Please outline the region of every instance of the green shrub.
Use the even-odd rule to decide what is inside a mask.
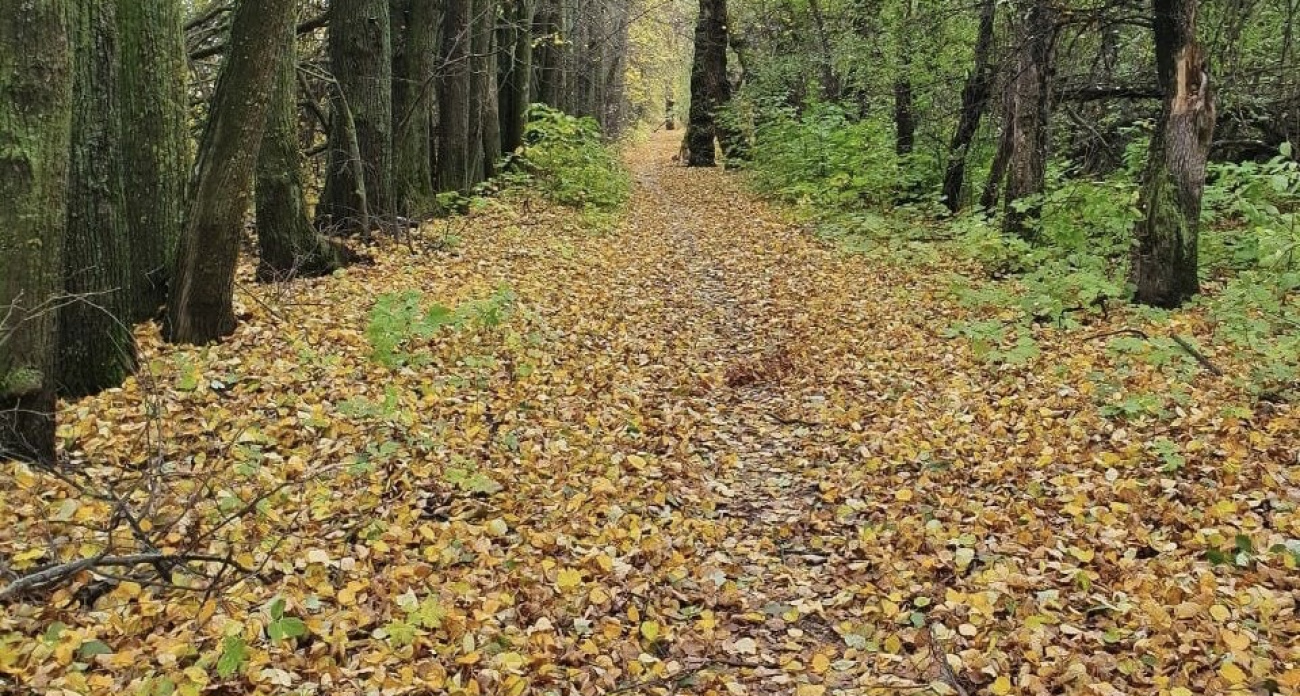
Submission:
[[[578,118],[541,104],[535,104],[530,108],[524,146],[515,161],[518,171],[524,172],[532,183],[547,199],[559,204],[592,211],[607,212],[620,208],[628,199],[631,189],[630,177],[614,149],[602,139],[597,123],[591,118]]]

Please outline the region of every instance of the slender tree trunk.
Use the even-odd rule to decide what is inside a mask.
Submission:
[[[53,376],[57,327],[54,309],[61,295],[71,128],[73,69],[67,0],[32,0],[20,11],[0,12],[0,202],[0,331],[0,460],[21,459],[49,463],[55,461],[55,384]]]
[[[535,74],[531,88],[532,93],[531,101],[543,103],[557,109],[563,108],[563,95],[565,91],[565,77],[563,65],[563,57],[564,51],[562,35],[563,29],[561,0],[536,0],[539,4],[534,23],[533,33],[536,38]]]
[[[501,132],[499,114],[497,76],[498,68],[495,36],[496,32],[497,0],[479,0],[475,3],[477,12],[474,21],[472,48],[474,55],[474,70],[472,87],[477,109],[475,116],[477,136],[470,147],[477,147],[475,173],[475,183],[489,179],[496,175],[496,165],[501,153]]]
[[[1130,277],[1136,289],[1134,300],[1143,304],[1174,308],[1198,292],[1198,232],[1207,158],[1216,118],[1214,98],[1209,79],[1208,62],[1196,39],[1197,0],[1154,0],[1154,31],[1158,79],[1165,96],[1162,114],[1151,143],[1140,204],[1145,216],[1137,225]]]
[[[1055,10],[1043,0],[1034,0],[1025,15],[1021,37],[1022,44],[1008,95],[1013,108],[1011,121],[1003,126],[1010,129],[1011,149],[1008,165],[1003,223],[1003,232],[1033,241],[1037,235],[1036,222],[1039,216],[1038,205],[1025,206],[1021,199],[1042,195],[1045,185],[1046,165],[1049,157],[1051,96],[1050,73],[1056,30]]]
[[[818,50],[817,58],[823,98],[829,102],[838,101],[841,93],[840,80],[835,71],[832,46],[826,27],[825,19],[818,0],[809,0],[809,8]]]
[[[523,145],[523,137],[527,124],[527,112],[531,94],[531,76],[533,68],[533,39],[532,30],[536,0],[505,0],[505,19],[498,34],[503,62],[500,68],[499,100],[502,146],[505,155],[514,152]]]
[[[392,54],[388,0],[333,0],[331,4],[328,49],[330,64],[337,86],[331,120],[330,155],[324,190],[317,211],[317,226],[323,230],[366,233],[367,215],[377,217],[381,226],[391,225],[396,217],[393,175]],[[356,127],[353,133],[360,151],[364,198],[358,185],[354,161],[348,151],[348,114]]]
[[[992,52],[996,11],[996,0],[984,0],[981,7],[980,23],[974,49],[973,66],[963,89],[959,119],[948,149],[948,159],[942,190],[944,203],[952,213],[957,213],[962,207],[962,193],[969,150],[977,131],[988,102],[992,78]]]
[[[317,234],[307,213],[302,182],[297,117],[297,65],[296,32],[292,25],[280,39],[284,45],[276,69],[275,85],[268,108],[267,119],[256,167],[256,227],[259,250],[258,279],[262,281],[276,281],[327,274],[343,266],[344,255],[340,246]]]
[[[286,41],[282,40],[295,18],[296,0],[243,0],[236,9],[227,53],[216,88],[190,188],[191,200],[179,249],[164,334],[173,343],[209,344],[234,331],[233,293],[240,234],[248,207],[259,148],[249,144],[261,142],[276,82],[277,66]]]
[[[131,258],[128,233],[118,94],[118,58],[115,0],[75,0],[73,4],[74,50],[74,114],[69,185],[67,236],[64,257],[64,291],[72,298],[59,312],[58,386],[62,395],[81,397],[121,383],[136,367],[136,351],[132,328]]]
[[[404,5],[404,25],[402,46],[395,65],[394,97],[394,153],[395,161],[394,184],[396,189],[398,214],[410,217],[420,217],[436,209],[432,168],[434,160],[432,127],[436,94],[436,77],[441,17],[440,4],[426,0],[405,0]]]
[[[184,10],[179,0],[152,0],[148,2],[119,2],[117,15],[121,53],[120,91],[123,163],[128,224],[133,265],[131,280],[135,321],[153,318],[164,303],[185,212],[185,188],[192,157],[188,126],[187,65],[183,26]]]
[[[470,150],[472,65],[470,52],[472,28],[471,17],[474,6],[473,0],[446,0],[443,23],[443,65],[439,82],[439,111],[437,188],[441,191],[467,192],[471,185],[471,154]]]
[[[715,139],[718,134],[717,113],[730,97],[730,87],[726,75],[727,13],[725,0],[699,0],[699,14],[695,34],[695,52],[692,66],[690,120],[687,132],[688,166],[715,166]]]

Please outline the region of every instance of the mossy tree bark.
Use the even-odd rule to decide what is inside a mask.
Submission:
[[[0,12],[0,202],[0,298],[0,458],[52,462],[55,456],[54,412],[56,399],[53,376],[57,324],[53,308],[62,292],[62,261],[66,222],[66,202],[72,115],[73,68],[67,0],[31,0],[22,11]]]
[[[700,0],[695,37],[694,57],[690,82],[691,99],[689,123],[686,136],[689,166],[715,166],[715,140],[720,133],[717,121],[718,111],[730,100],[730,87],[727,77],[727,62],[726,51],[728,43],[726,0]]]
[[[123,166],[119,102],[116,0],[75,0],[73,4],[74,102],[63,288],[68,298],[59,311],[58,365],[57,378],[60,394],[79,398],[119,384],[136,368],[136,348],[131,326],[133,318],[132,267]]]
[[[185,214],[185,188],[193,157],[188,128],[187,65],[183,26],[184,10],[179,0],[152,0],[148,2],[118,2],[117,15],[121,62],[119,98],[121,106],[123,162],[127,216],[133,267],[131,273],[133,317],[136,321],[155,317],[164,303]]]
[[[317,234],[307,213],[302,182],[297,121],[297,65],[296,30],[290,25],[281,39],[284,45],[277,64],[275,83],[256,167],[256,226],[259,254],[257,276],[260,281],[269,282],[328,274],[344,265],[344,255],[341,246]]]
[[[437,190],[447,192],[468,192],[471,186],[471,101],[472,67],[471,50],[473,1],[469,0],[447,0],[444,7],[441,78],[439,82],[439,114],[437,172]]]
[[[498,32],[498,41],[501,51],[501,62],[499,76],[499,102],[502,148],[507,155],[522,146],[531,91],[531,76],[533,68],[533,40],[532,29],[537,0],[504,0],[504,20]]]
[[[1160,307],[1176,307],[1199,291],[1197,246],[1199,222],[1208,155],[1216,119],[1214,97],[1209,78],[1208,62],[1196,40],[1197,0],[1154,0],[1154,31],[1158,77],[1164,96],[1163,110],[1151,143],[1140,203],[1144,216],[1137,226],[1130,273],[1137,302]]]
[[[417,0],[405,0],[395,4],[395,13],[400,19],[400,27],[395,23],[393,28],[395,49],[394,65],[394,183],[398,214],[410,217],[420,217],[436,209],[432,169],[434,160],[433,131],[436,115],[436,76],[442,14],[440,3]]]
[[[225,61],[222,67],[199,151],[191,192],[191,200],[177,257],[164,334],[173,343],[207,344],[232,333],[236,324],[233,308],[234,276],[238,257],[240,232],[247,213],[259,148],[248,145],[261,142],[275,85],[279,58],[285,44],[283,38],[293,26],[296,0],[243,0],[236,9]]]
[[[331,70],[337,83],[331,119],[329,160],[324,189],[317,211],[316,225],[323,231],[347,233],[367,233],[371,215],[382,226],[392,225],[396,216],[393,171],[392,52],[389,4],[386,0],[333,0],[330,9],[328,51]],[[347,142],[354,135],[362,161],[355,162]],[[359,163],[364,190],[357,185],[358,178],[355,169]],[[348,115],[356,128],[349,134]]]

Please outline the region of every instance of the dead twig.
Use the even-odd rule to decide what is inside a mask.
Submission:
[[[1168,337],[1191,357],[1197,361],[1205,370],[1216,376],[1224,376],[1224,371],[1216,365],[1207,357],[1193,346],[1187,340],[1176,334],[1172,334]],[[1131,336],[1149,341],[1152,337],[1143,331],[1132,328],[1124,328],[1113,331],[1105,332],[1086,337],[1083,341],[1090,341],[1124,335]]]
[[[63,581],[82,572],[102,567],[130,567],[140,565],[164,565],[173,566],[188,563],[216,563],[231,567],[245,573],[251,572],[231,558],[201,554],[170,554],[159,552],[152,552],[117,556],[102,554],[47,567],[20,577],[0,590],[0,601],[5,601],[22,593]]]
[[[937,662],[940,672],[940,677],[948,686],[952,687],[959,696],[970,696],[968,692],[952,669],[947,660],[947,656],[934,633],[932,624],[927,623],[926,628],[931,656]]]

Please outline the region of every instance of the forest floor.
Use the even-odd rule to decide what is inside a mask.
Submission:
[[[146,379],[65,408],[61,433],[73,463],[129,501],[158,549],[201,549],[256,572],[229,571],[219,593],[92,578],[0,606],[0,691],[131,693],[772,694],[1247,693],[1300,691],[1300,453],[1300,412],[1284,404],[1226,408],[1240,399],[1226,377],[1196,376],[1189,399],[1164,418],[1102,416],[1089,375],[1119,369],[1104,342],[1044,331],[1041,356],[1021,367],[991,366],[944,332],[969,312],[950,299],[944,269],[886,264],[837,249],[746,192],[735,175],[676,166],[677,134],[661,133],[629,155],[636,191],[625,218],[609,230],[587,230],[575,214],[530,203],[501,204],[377,250],[375,262],[323,279],[268,288],[242,284],[243,325],[224,345],[177,350],[144,333]],[[0,552],[15,571],[95,552],[97,531],[117,503],[79,499],[46,475],[13,464],[0,498]],[[410,330],[413,317],[434,303],[452,309],[442,329]],[[1129,375],[1158,393],[1174,378],[1139,365]],[[172,583],[203,585],[207,580],[173,569]],[[1190,313],[1173,324],[1194,336],[1200,320]],[[1120,329],[1114,318],[1089,329]]]

